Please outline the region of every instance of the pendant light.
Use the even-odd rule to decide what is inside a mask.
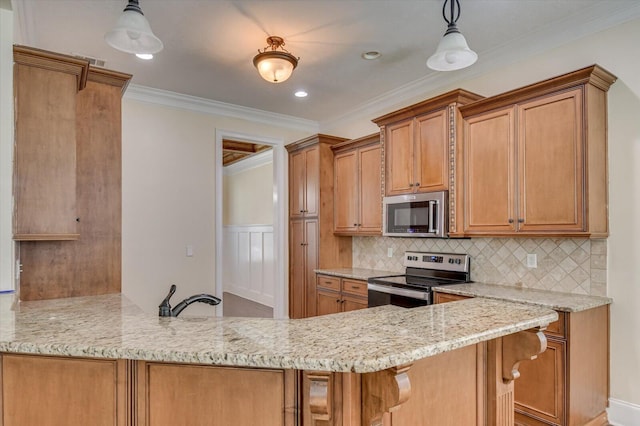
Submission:
[[[478,57],[476,53],[470,49],[464,37],[459,31],[456,24],[460,16],[460,5],[459,0],[445,0],[442,13],[445,21],[447,22],[448,26],[443,38],[440,42],[436,51],[427,61],[427,66],[432,69],[438,71],[449,71],[461,69],[469,66],[476,62]],[[450,5],[450,13],[449,18],[446,17],[447,1]]]
[[[271,36],[267,38],[267,45],[262,52],[258,48],[258,53],[253,59],[253,63],[264,80],[274,83],[280,83],[285,81],[291,76],[293,71],[296,67],[299,59],[282,47],[285,45],[283,38],[276,36]]]
[[[139,5],[138,0],[129,0],[127,5],[118,19],[114,27],[108,32],[104,36],[105,41],[112,47],[123,52],[135,54],[151,54],[159,52],[163,49],[163,43],[158,37],[154,35],[148,21],[145,17]]]

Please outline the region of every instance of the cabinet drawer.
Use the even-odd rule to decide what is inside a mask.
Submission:
[[[544,332],[546,335],[559,337],[562,338],[566,338],[566,313],[562,312],[557,312],[559,317],[557,321],[550,323]]]
[[[451,294],[446,293],[434,292],[434,303],[437,304],[450,302],[462,300],[470,298],[470,297],[461,295]]]
[[[342,279],[342,290],[344,293],[348,293],[356,295],[367,296],[367,284],[365,281],[346,279]]]
[[[317,275],[317,286],[322,288],[329,289],[339,292],[340,290],[340,278],[322,275]]]

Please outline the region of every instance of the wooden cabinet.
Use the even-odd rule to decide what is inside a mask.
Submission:
[[[334,189],[334,160],[331,146],[345,141],[345,139],[324,135],[315,135],[286,146],[289,153],[289,197],[290,201],[289,226],[289,318],[300,318],[316,315],[316,294],[315,269],[322,268],[351,267],[352,258],[351,237],[333,235]]]
[[[22,269],[20,280],[20,296],[22,300],[30,300],[115,293],[120,292],[121,284],[121,97],[132,75],[90,67],[86,79],[86,87],[75,96],[73,149],[75,164],[72,169],[75,181],[74,192],[75,204],[74,223],[81,236],[77,241],[21,241],[19,250]],[[16,174],[16,182],[20,182],[20,177]]]
[[[379,133],[369,136],[335,145],[331,148],[335,153],[334,162],[334,233],[344,235],[381,235],[382,229],[381,154],[379,140]]]
[[[127,360],[119,360],[71,358],[10,354],[0,354],[0,405],[2,412],[0,423],[4,426],[44,425],[59,426],[83,426],[87,425],[122,426],[129,425],[127,393]]]
[[[458,114],[458,107],[482,98],[482,97],[473,93],[459,89],[372,120],[380,126],[383,139],[385,196],[421,192],[430,192],[450,189],[452,182],[455,186],[455,175],[450,173],[457,156]]]
[[[558,320],[550,324],[544,332],[547,342],[547,349],[534,360],[521,361],[519,369],[521,375],[515,382],[514,394],[515,400],[515,424],[522,426],[555,426],[607,425],[606,407],[608,403],[609,389],[609,305],[578,312],[558,312]],[[433,293],[435,303],[444,303],[462,299],[467,297],[437,292]]]
[[[86,61],[22,46],[14,46],[15,147],[14,180],[14,191],[15,206],[13,222],[13,239],[22,241],[57,240],[73,240],[78,239],[76,197],[76,94],[85,87],[89,65]]]
[[[318,274],[316,278],[316,315],[323,315],[366,308],[368,307],[367,294],[367,285],[366,281],[343,278]]]
[[[274,426],[293,425],[295,421],[295,372],[291,370],[253,369],[198,365],[190,365],[139,361],[137,365],[137,410],[133,424],[143,426],[204,425],[218,424],[223,425],[257,425]]]
[[[607,203],[606,92],[616,78],[596,65],[575,72],[468,105],[460,109],[465,120],[462,173],[464,177],[463,214],[457,217],[464,223],[457,227],[459,235],[546,235],[603,237],[608,235]]]

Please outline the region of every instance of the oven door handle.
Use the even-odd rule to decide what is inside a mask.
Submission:
[[[430,298],[429,292],[425,292],[406,289],[381,285],[370,283],[368,283],[368,290],[395,295],[403,296],[415,299],[426,300],[428,301]]]
[[[429,224],[428,228],[428,232],[436,234],[439,230],[435,222],[436,222],[436,207],[438,206],[439,202],[436,200],[430,200],[428,204]]]

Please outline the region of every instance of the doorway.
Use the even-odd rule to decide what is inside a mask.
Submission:
[[[273,267],[255,272],[257,274],[263,273],[270,276],[259,277],[274,283],[272,304],[274,318],[284,318],[287,311],[287,281],[285,272],[287,268],[286,243],[287,239],[286,230],[286,175],[287,169],[284,145],[282,140],[222,130],[216,130],[216,165],[215,223],[216,241],[215,268],[216,295],[223,298],[223,309],[219,309],[217,314],[221,317],[224,307],[224,301],[225,279],[231,275],[229,269],[238,267],[228,260],[228,251],[237,249],[225,240],[224,211],[224,172],[223,162],[225,141],[233,141],[271,148],[273,165],[272,179],[273,243]],[[230,302],[236,299],[229,297]],[[262,297],[256,293],[257,298]]]

